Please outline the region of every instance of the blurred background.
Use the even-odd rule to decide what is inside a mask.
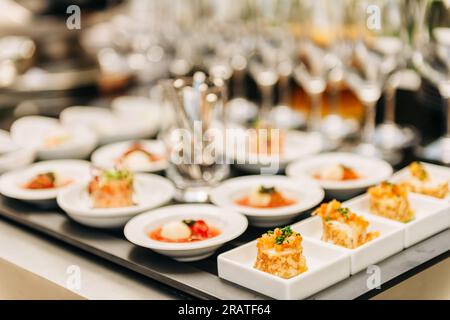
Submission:
[[[276,127],[317,132],[324,136],[328,150],[347,150],[386,159],[396,165],[412,157],[450,164],[450,117],[448,113],[450,94],[450,0],[244,0],[236,1],[214,0],[32,0],[0,0],[0,127],[6,130],[17,117],[34,114],[57,116],[64,108],[75,105],[108,107],[112,99],[123,95],[142,96],[155,101],[164,109],[159,79],[187,76],[202,71],[214,78],[222,78],[227,85],[228,121],[246,126],[262,116]],[[73,12],[66,12],[70,5],[77,5],[81,10],[80,28],[68,29],[67,20]]]

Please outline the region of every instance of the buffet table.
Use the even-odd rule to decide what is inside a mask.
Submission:
[[[28,255],[18,260],[27,261],[32,272],[36,273],[40,263],[44,263],[48,277],[63,286],[67,277],[65,272],[68,265],[79,265],[82,271],[86,270],[86,278],[92,277],[94,284],[89,282],[88,288],[82,287],[79,297],[93,299],[100,298],[143,299],[188,298],[211,299],[267,299],[264,296],[220,279],[217,275],[217,254],[203,261],[192,263],[180,263],[147,250],[135,246],[125,240],[121,232],[94,231],[73,222],[58,210],[41,210],[14,200],[1,197],[0,202],[0,226],[2,238],[0,249],[0,258],[15,263],[11,248],[21,251],[21,246],[7,244],[30,242],[28,246],[32,251],[24,250]],[[367,280],[370,275],[363,271],[309,298],[312,299],[369,299],[397,284],[450,257],[450,229],[444,231],[377,264],[381,271],[381,289],[368,289]],[[261,229],[250,228],[244,235],[223,247],[218,254],[248,242],[261,233]],[[61,266],[62,270],[45,256],[39,257],[38,251],[41,246],[51,246],[51,256],[64,255],[65,266]],[[94,265],[94,261],[100,265]]]

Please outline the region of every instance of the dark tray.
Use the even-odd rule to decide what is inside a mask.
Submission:
[[[265,296],[221,279],[217,275],[217,255],[223,252],[253,240],[266,230],[249,228],[244,235],[222,247],[216,255],[202,261],[193,263],[181,263],[157,254],[147,249],[137,247],[126,240],[123,236],[121,231],[105,231],[88,228],[71,221],[64,213],[57,209],[47,210],[39,209],[21,202],[0,196],[0,216],[24,226],[49,236],[150,278],[181,291],[185,297],[187,295],[202,299],[268,299]],[[369,289],[367,285],[368,273],[362,272],[343,281],[311,297],[311,299],[363,299],[372,297],[436,263],[449,257],[450,241],[450,229],[428,239],[423,242],[377,264],[381,269],[382,284],[381,289]],[[310,216],[306,214],[300,220]]]

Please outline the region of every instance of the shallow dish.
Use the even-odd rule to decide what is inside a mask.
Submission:
[[[404,247],[407,248],[421,241],[450,227],[450,206],[448,202],[444,200],[438,200],[421,195],[411,193],[408,197],[412,208],[415,212],[416,216],[415,220],[408,223],[403,223],[391,220],[386,218],[372,215],[379,219],[396,225],[404,230]],[[366,194],[342,204],[361,214],[366,215],[371,215],[369,198],[370,197]]]
[[[34,161],[35,157],[35,151],[30,148],[21,148],[15,144],[13,142],[8,132],[0,130],[0,174],[12,170],[29,165]]]
[[[139,215],[128,222],[124,230],[125,237],[131,242],[139,246],[151,249],[156,252],[170,257],[179,261],[194,261],[206,258],[214,253],[219,247],[241,235],[246,229],[248,224],[246,218],[242,215],[236,212],[216,207],[212,205],[177,205],[158,209]],[[175,220],[203,220],[209,224],[214,226],[220,230],[221,234],[213,238],[201,241],[185,243],[170,243],[154,240],[149,237],[149,233],[155,229],[160,227],[165,223]]]
[[[156,133],[158,129],[157,125],[150,122],[147,122],[145,118],[137,118],[122,117],[108,109],[99,107],[77,106],[65,109],[60,115],[62,123],[66,124],[87,126],[96,132],[99,138],[99,144],[103,145],[116,142],[139,139],[144,139],[152,136]]]
[[[136,174],[134,178],[134,199],[136,203],[134,206],[119,208],[107,208],[103,209],[97,208],[92,208],[92,204],[87,189],[87,183],[80,183],[70,187],[59,193],[57,200],[59,206],[74,220],[82,224],[93,227],[102,228],[118,228],[124,226],[129,219],[138,214],[165,204],[171,200],[174,194],[175,190],[172,183],[168,180],[160,176],[148,174]]]
[[[90,177],[90,162],[79,160],[54,160],[52,161],[46,161],[37,163],[25,168],[12,171],[5,174],[0,178],[0,192],[5,196],[37,205],[46,206],[55,205],[58,193],[74,184],[88,181]],[[48,172],[54,172],[59,175],[63,179],[71,182],[69,185],[63,187],[48,189],[31,190],[21,187],[39,174],[47,173]]]
[[[296,181],[283,176],[248,176],[227,180],[211,191],[210,196],[211,202],[220,207],[239,212],[247,216],[251,225],[259,227],[265,227],[284,226],[301,214],[319,204],[324,199],[324,192],[317,183],[309,181]],[[273,186],[288,198],[296,201],[294,204],[283,207],[266,209],[243,206],[236,203],[236,200],[249,194],[259,186],[265,186],[269,187]]]
[[[31,116],[21,118],[14,122],[11,128],[11,136],[13,141],[21,147],[33,149],[37,151],[38,158],[42,160],[67,159],[86,159],[97,145],[97,136],[93,131],[83,126],[62,125],[57,119],[47,117],[35,116]]]
[[[376,231],[381,233],[379,237],[370,241],[355,249],[349,249],[329,243],[321,241],[323,231],[322,220],[320,217],[314,217],[300,222],[294,225],[293,229],[299,232],[305,238],[326,245],[350,255],[351,261],[351,273],[355,274],[363,270],[369,266],[378,263],[386,258],[403,250],[404,238],[403,229],[396,224],[386,221],[365,214],[364,218],[369,221],[368,232]]]
[[[286,174],[291,177],[297,179],[306,179],[314,181],[320,184],[325,190],[328,198],[341,200],[345,200],[365,191],[370,187],[390,178],[393,172],[391,165],[382,160],[365,157],[349,153],[326,153],[328,154],[315,155],[302,160],[297,161],[289,165],[286,170]],[[359,179],[344,181],[338,181],[317,179],[313,176],[323,168],[334,164],[339,165],[344,165],[353,169],[361,175]]]
[[[128,169],[135,172],[157,172],[166,169],[168,164],[166,157],[166,151],[163,142],[156,140],[142,140],[138,141],[135,141],[121,142],[104,146],[96,150],[92,155],[92,161],[95,166],[106,169],[114,168],[117,164],[117,159],[121,157],[135,142],[138,142],[142,147],[144,149],[157,155],[162,155],[161,159],[155,161],[144,163],[130,163]]]
[[[303,255],[305,256],[308,269],[307,271],[291,279],[284,279],[258,270],[253,267],[256,260],[257,252],[256,241],[254,241],[222,254],[218,258],[218,271],[219,277],[273,298],[290,300],[306,298],[350,276],[350,259],[348,254],[325,245],[304,238],[302,243],[303,247]]]
[[[250,153],[246,139],[237,139],[233,143],[233,139],[227,140],[226,151],[226,155],[234,165],[244,171],[254,173],[275,174],[284,170],[288,164],[294,161],[310,155],[319,153],[323,147],[323,143],[321,138],[318,134],[296,131],[288,131],[285,133],[284,152],[280,155],[269,155]],[[245,130],[237,127],[238,132],[236,136],[241,137],[246,135]]]
[[[112,109],[120,118],[133,120],[134,119],[148,123],[149,128],[154,128],[150,135],[151,136],[155,135],[160,127],[161,119],[159,116],[163,110],[158,103],[148,98],[140,96],[122,96],[113,100],[111,106]]]

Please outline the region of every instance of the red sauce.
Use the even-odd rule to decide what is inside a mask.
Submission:
[[[263,209],[277,208],[289,206],[298,203],[294,200],[288,199],[283,197],[281,193],[275,193],[270,196],[272,197],[271,198],[270,203],[266,206],[257,206],[250,204],[250,197],[245,197],[241,199],[235,201],[236,204],[243,206],[256,208]]]
[[[191,230],[191,235],[188,239],[183,239],[173,240],[165,238],[161,235],[161,227],[154,230],[149,233],[149,237],[154,240],[163,242],[174,243],[185,243],[196,242],[205,240],[219,236],[221,233],[221,231],[213,226],[208,226],[204,221],[200,220],[188,228],[192,229]]]

